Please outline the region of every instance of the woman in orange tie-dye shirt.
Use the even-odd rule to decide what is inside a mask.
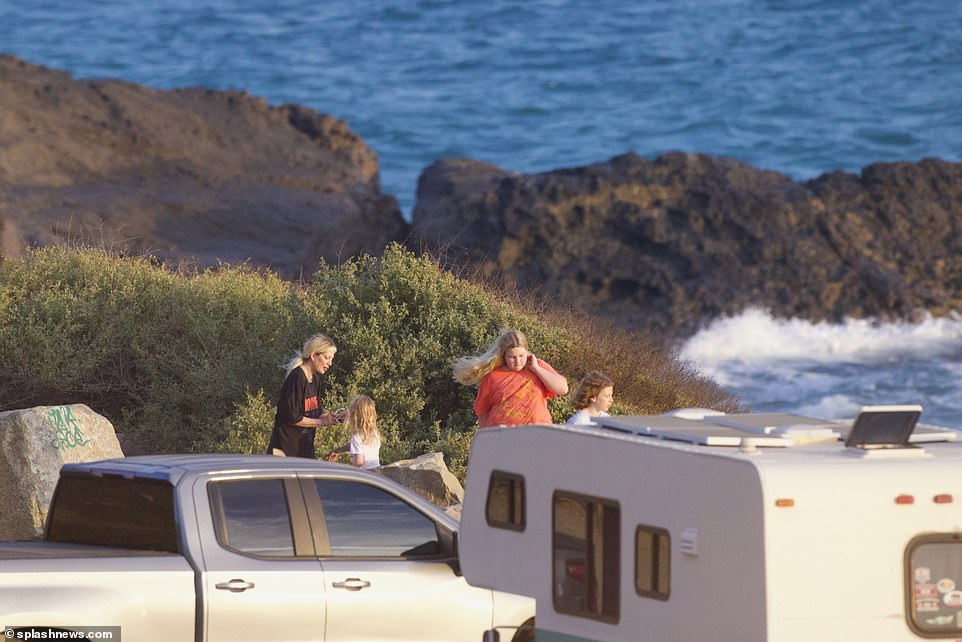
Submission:
[[[504,330],[482,355],[457,359],[453,365],[454,377],[458,382],[467,385],[480,384],[474,407],[481,428],[502,425],[549,424],[553,421],[547,407],[547,400],[558,395],[565,395],[568,391],[568,381],[544,361],[529,352],[526,337],[518,330]]]

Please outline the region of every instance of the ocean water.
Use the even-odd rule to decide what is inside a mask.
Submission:
[[[778,319],[757,308],[731,318],[718,320],[688,340],[679,354],[757,411],[789,412],[829,419],[853,419],[862,405],[919,404],[923,406],[922,423],[962,429],[962,315],[949,318],[927,318],[917,323],[878,323],[866,320],[851,320],[838,324]]]
[[[192,86],[243,90],[274,103],[297,102],[344,119],[380,156],[382,185],[409,213],[414,203],[417,177],[425,166],[442,157],[470,157],[524,173],[597,163],[629,150],[650,158],[671,150],[727,156],[804,181],[832,170],[858,171],[868,164],[934,157],[962,161],[962,4],[957,0],[715,0],[640,1],[509,0],[359,0],[341,3],[300,0],[0,0],[0,51],[87,78],[116,78],[160,88]],[[793,409],[830,417],[851,412],[864,402],[925,402],[923,420],[961,426],[959,320],[929,321],[910,326],[876,326],[854,322],[836,326],[774,321],[758,311],[708,327],[685,346],[683,354],[757,409]]]

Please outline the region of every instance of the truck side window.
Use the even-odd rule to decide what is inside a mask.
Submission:
[[[218,538],[224,547],[250,555],[269,557],[294,557],[293,539],[286,495],[282,479],[250,479],[214,483],[221,507],[223,524],[218,526]]]
[[[922,637],[959,637],[962,632],[962,533],[951,533],[922,535],[911,540],[906,549],[905,558],[906,586],[906,619],[911,629]]]
[[[343,480],[316,479],[316,484],[330,541],[332,557],[384,557],[399,558],[437,556],[440,552],[437,529],[435,522],[399,498],[379,488],[367,484]]]
[[[520,531],[525,531],[525,480],[521,475],[494,470],[490,477],[486,503],[486,518],[488,525],[497,528]]]
[[[552,508],[553,535],[552,539],[553,603],[555,610],[562,613],[615,623],[619,616],[619,591],[620,509],[616,501],[556,490],[553,495]]]
[[[174,508],[173,488],[168,481],[114,478],[71,474],[62,474],[50,510],[45,537],[46,541],[84,544],[153,551],[178,552],[178,531]]]
[[[640,596],[663,600],[667,600],[670,594],[670,537],[668,531],[662,528],[640,525],[636,528],[635,543],[635,583],[636,591]]]

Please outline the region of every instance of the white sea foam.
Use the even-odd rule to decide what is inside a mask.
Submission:
[[[962,315],[945,318],[927,317],[920,322],[879,323],[868,320],[849,319],[840,324],[821,322],[816,323],[795,319],[777,319],[761,309],[751,309],[738,316],[720,319],[692,337],[681,350],[681,357],[708,368],[734,360],[755,361],[804,361],[872,363],[899,361],[907,359],[950,358],[962,355]]]
[[[882,323],[853,319],[837,324],[778,319],[761,310],[752,309],[738,316],[720,320],[693,336],[683,347],[679,354],[755,410],[798,412],[805,415],[835,419],[852,418],[861,405],[884,403],[922,403],[925,422],[957,427],[962,426],[962,317],[926,318],[917,323]]]

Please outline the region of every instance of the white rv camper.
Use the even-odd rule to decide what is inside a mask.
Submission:
[[[724,414],[694,409],[666,415],[602,418],[598,427],[530,426],[479,430],[471,452],[460,533],[460,560],[467,581],[478,586],[536,597],[536,641],[691,642],[889,642],[928,639],[962,640],[962,444],[955,430],[916,428],[919,406],[866,407],[853,423],[837,423],[789,414]]]

